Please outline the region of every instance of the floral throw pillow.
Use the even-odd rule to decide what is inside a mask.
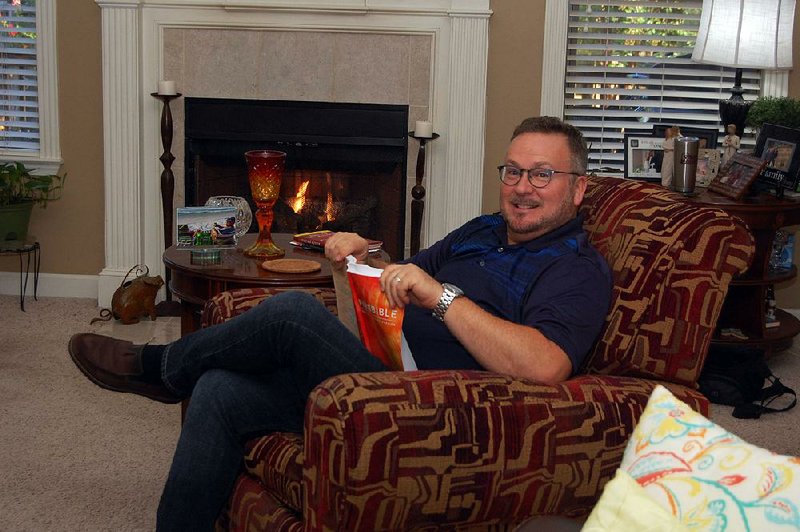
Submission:
[[[704,417],[676,398],[664,386],[657,386],[652,393],[645,410],[627,446],[620,468],[633,477],[652,499],[669,511],[685,526],[693,530],[800,530],[800,458],[780,455],[747,443]]]

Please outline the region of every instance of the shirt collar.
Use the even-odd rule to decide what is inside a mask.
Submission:
[[[523,246],[529,250],[534,251],[543,248],[556,241],[559,241],[571,236],[577,236],[583,233],[583,227],[584,215],[580,212],[578,215],[559,227],[535,239],[517,245]],[[505,221],[501,218],[501,223],[494,226],[493,231],[500,242],[508,245],[507,228]]]

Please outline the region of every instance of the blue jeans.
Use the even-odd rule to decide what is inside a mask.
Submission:
[[[162,378],[166,386],[178,395],[191,398],[158,511],[158,530],[212,530],[214,522],[229,497],[242,464],[245,441],[272,432],[289,432],[302,433],[305,403],[312,389],[329,377],[345,373],[383,371],[388,369],[366,350],[359,339],[311,295],[301,292],[287,292],[267,299],[258,306],[227,322],[195,332],[167,346],[162,359]]]

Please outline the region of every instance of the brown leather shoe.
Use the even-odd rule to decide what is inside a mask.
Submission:
[[[168,390],[165,385],[146,382],[141,378],[143,373],[141,356],[142,346],[130,342],[92,333],[80,333],[72,336],[69,342],[68,351],[74,363],[91,381],[103,388],[117,392],[137,394],[164,403],[179,403],[181,399]]]

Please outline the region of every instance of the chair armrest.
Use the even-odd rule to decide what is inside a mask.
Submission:
[[[304,521],[309,529],[366,530],[396,529],[441,525],[456,526],[518,523],[533,515],[584,515],[595,504],[602,488],[620,464],[626,443],[657,381],[629,377],[581,376],[556,386],[536,385],[527,381],[486,372],[466,371],[422,371],[351,374],[330,378],[313,391],[307,403],[304,440],[305,458],[303,482],[307,499]],[[681,385],[662,383],[693,408],[708,413],[708,403],[702,395]]]
[[[303,291],[313,295],[334,314],[337,314],[336,295],[333,288],[260,288],[243,288],[224,291],[214,296],[207,301],[203,309],[201,317],[201,326],[205,327],[223,322],[236,316],[255,306],[268,297],[287,291]]]

